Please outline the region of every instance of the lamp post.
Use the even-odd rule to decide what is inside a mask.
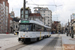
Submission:
[[[67,37],[69,33],[69,19],[68,21],[67,32]]]
[[[72,15],[71,17],[71,38],[74,38],[74,34],[72,24]]]

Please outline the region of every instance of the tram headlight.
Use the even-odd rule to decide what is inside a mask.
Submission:
[[[25,36],[25,34],[22,35]]]

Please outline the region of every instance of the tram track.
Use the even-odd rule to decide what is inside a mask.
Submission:
[[[6,50],[17,50],[23,47],[27,46],[27,44],[18,44],[18,45],[5,49]]]
[[[15,46],[9,48],[6,48],[5,50],[18,50],[22,48],[27,47],[28,45],[33,45],[34,43],[37,43],[37,42],[33,42],[33,43],[26,43],[24,44],[24,43],[20,43],[21,44],[15,45]],[[61,36],[59,34],[52,40],[57,41],[58,38],[58,36]],[[48,44],[47,46],[49,46]],[[42,44],[39,44],[42,45]],[[45,48],[46,48],[46,45]],[[53,42],[53,41],[52,41]],[[50,42],[51,43],[51,42]],[[49,44],[49,43],[48,43]],[[42,50],[43,50],[43,49]]]
[[[54,46],[56,45],[57,41],[59,38],[60,34],[59,34],[50,42],[43,48],[41,49],[44,50],[55,50]]]

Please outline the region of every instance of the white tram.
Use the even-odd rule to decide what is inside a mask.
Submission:
[[[20,21],[19,26],[19,36],[18,34],[19,38],[18,36],[18,41],[25,42],[33,42],[44,39],[44,38],[49,37],[51,36],[50,29],[50,27],[46,26],[41,22],[39,22],[32,20],[26,21],[22,20],[24,21]]]

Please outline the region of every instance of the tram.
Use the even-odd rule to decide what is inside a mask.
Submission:
[[[47,26],[46,26],[41,22],[36,21],[32,20],[27,21],[23,20],[22,19],[19,23],[19,36],[18,34],[19,38],[18,36],[18,41],[25,42],[33,42],[38,41],[51,36],[50,30],[51,28]]]

